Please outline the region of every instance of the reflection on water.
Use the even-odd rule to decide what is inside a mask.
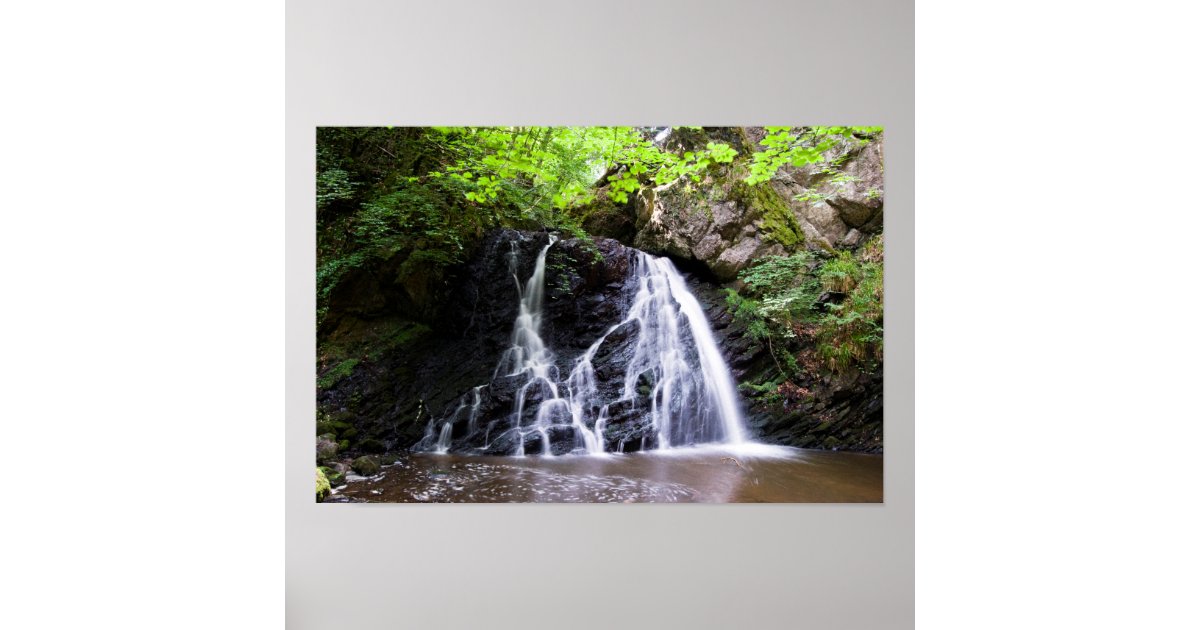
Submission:
[[[729,447],[721,446],[662,450],[627,454],[509,457],[411,454],[371,478],[354,478],[335,490],[333,501],[412,502],[870,502],[883,501],[883,457],[879,456],[749,444]]]

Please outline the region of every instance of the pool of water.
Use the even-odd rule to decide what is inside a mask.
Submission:
[[[330,500],[348,502],[540,502],[563,503],[596,502],[786,502],[883,502],[883,455],[877,455],[797,449],[788,447],[748,444],[736,446],[697,447],[625,454],[507,457],[420,453],[408,455],[369,478],[351,476],[349,481],[335,490]]]

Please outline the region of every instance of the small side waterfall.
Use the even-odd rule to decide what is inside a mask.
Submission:
[[[489,448],[493,442],[513,444],[511,455],[526,455],[527,441],[538,454],[551,455],[554,451],[599,454],[634,444],[662,449],[706,443],[740,444],[746,440],[734,382],[700,304],[670,260],[631,249],[630,268],[622,294],[623,320],[609,329],[572,363],[565,379],[560,378],[558,359],[541,337],[546,275],[546,258],[557,239],[552,236],[536,257],[532,274],[523,284],[518,275],[518,251],[514,240],[507,261],[516,286],[519,305],[508,348],[502,353],[489,384],[477,386],[460,398],[457,407],[441,419],[432,418],[418,447],[444,454],[453,446],[455,428],[465,416],[466,424],[459,431],[463,447]],[[634,334],[633,348],[620,378],[599,383],[594,360],[610,338],[625,340]],[[511,410],[505,415],[491,411],[484,427],[479,426],[483,394],[500,387],[514,387]],[[630,414],[640,414],[641,422],[649,421],[652,433],[605,435],[613,422],[629,422]],[[442,426],[434,442],[434,433],[439,422]]]
[[[447,453],[451,443],[451,438],[452,426],[451,422],[445,422],[442,426],[437,443],[436,442],[435,452],[440,453]]]

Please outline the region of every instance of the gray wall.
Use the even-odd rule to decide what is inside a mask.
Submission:
[[[781,628],[913,628],[914,419],[913,346],[914,59],[912,2],[900,0],[690,2],[609,0],[601,3],[448,1],[430,2],[297,0],[288,3],[286,36],[287,302],[286,476],[287,618],[289,628]],[[498,124],[880,124],[886,127],[886,243],[885,504],[879,505],[356,505],[313,503],[314,336],[314,127],[321,125]]]

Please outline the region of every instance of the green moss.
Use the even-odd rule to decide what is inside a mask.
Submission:
[[[331,486],[329,481],[324,472],[320,468],[316,468],[316,498],[317,502],[320,502],[327,498],[331,492]]]
[[[345,483],[345,477],[344,466],[339,464],[332,466],[322,466],[318,467],[319,472],[325,475],[331,487],[335,488]]]
[[[336,428],[333,421],[320,412],[318,412],[318,417],[316,425],[316,434],[319,436],[327,434],[336,434]]]
[[[382,442],[373,438],[369,438],[359,443],[358,448],[364,452],[373,453],[383,453],[386,449]]]
[[[411,343],[419,339],[431,331],[429,327],[423,324],[417,323],[408,323],[396,329],[382,339],[382,343],[378,344],[374,348],[368,355],[370,359],[377,359],[385,351],[397,348]]]
[[[390,351],[412,343],[420,339],[432,330],[424,324],[403,320],[393,319],[384,321],[366,322],[352,320],[331,334],[330,339],[320,345],[318,349],[319,366],[335,365],[326,371],[322,378],[328,376],[330,380],[326,384],[318,383],[322,388],[332,385],[345,376],[337,371],[342,370],[353,370],[353,364],[346,365],[352,361],[375,361]]]
[[[378,457],[368,456],[362,456],[352,461],[351,468],[358,474],[364,476],[371,476],[379,472],[381,465]]]
[[[322,389],[326,389],[330,387],[351,374],[359,362],[359,359],[348,359],[342,361],[332,368],[326,371],[317,381],[317,386]]]
[[[803,232],[793,212],[786,202],[773,187],[766,183],[748,186],[742,179],[736,179],[730,186],[728,198],[733,200],[750,209],[758,218],[757,225],[767,238],[781,244],[789,251],[793,251],[805,242]]]

